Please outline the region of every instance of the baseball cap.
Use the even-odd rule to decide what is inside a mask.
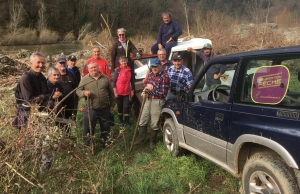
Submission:
[[[172,56],[172,60],[182,60],[182,58],[180,54],[176,53]]]
[[[58,63],[63,62],[67,62],[66,58],[64,57],[59,57],[57,61]]]
[[[157,58],[151,61],[151,66],[155,66],[156,67],[160,65],[161,63],[161,61]]]
[[[76,56],[72,55],[71,54],[68,58],[68,62],[70,60],[77,60]]]
[[[205,43],[207,44],[204,44],[203,48],[207,48],[212,49],[212,45],[209,43]]]

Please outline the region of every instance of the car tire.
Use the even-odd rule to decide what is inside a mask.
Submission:
[[[183,150],[183,148],[179,147],[179,142],[176,130],[173,119],[169,118],[164,122],[163,129],[163,142],[166,149],[170,151],[171,155],[174,157],[176,157],[182,154]]]
[[[260,193],[265,194],[263,193],[272,194],[287,194],[285,193],[294,194],[299,193],[299,190],[295,180],[294,172],[283,162],[279,156],[272,155],[267,153],[257,153],[250,158],[246,163],[244,167],[242,178],[243,190],[245,194]]]

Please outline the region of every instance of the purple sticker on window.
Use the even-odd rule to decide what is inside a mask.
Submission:
[[[251,94],[252,100],[257,103],[270,104],[276,104],[280,103],[283,99],[287,91],[289,82],[289,76],[290,78],[289,70],[284,66],[279,65],[275,66],[265,66],[258,68],[254,74],[252,83]]]

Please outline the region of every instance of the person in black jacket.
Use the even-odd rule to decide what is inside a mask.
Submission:
[[[131,52],[134,56],[135,54],[138,60],[139,58],[140,60],[141,56],[135,46],[130,40],[126,38],[126,31],[124,28],[120,28],[117,30],[118,38],[118,39],[114,44],[111,51],[111,64],[112,64],[111,68],[111,72],[114,72],[116,68],[120,66],[119,62],[119,58],[123,56],[125,56],[128,60],[128,65],[130,68],[132,72],[132,75],[134,75],[134,66],[133,62],[130,57]]]
[[[74,85],[77,87],[80,82],[81,78],[81,74],[79,69],[76,65],[77,59],[75,55],[70,55],[68,58],[67,65],[66,69],[74,75],[76,79],[77,85]],[[77,95],[75,95],[74,104],[74,110],[73,112],[74,116],[74,120],[76,117],[77,113],[78,103],[79,99]]]
[[[181,26],[180,28],[179,24],[171,20],[172,18],[171,13],[167,12],[163,12],[162,15],[163,23],[160,25],[159,30],[157,37],[157,42],[152,46],[151,50],[152,54],[157,54],[157,51],[160,49],[165,48],[166,52],[166,57],[168,60],[171,50],[171,48],[177,45],[178,38],[182,33]]]
[[[17,116],[13,123],[14,126],[20,130],[23,127],[27,127],[27,120],[30,113],[30,104],[39,104],[39,111],[42,111],[49,106],[49,101],[51,98],[51,92],[48,90],[46,78],[42,73],[45,67],[45,57],[42,53],[34,52],[30,57],[30,70],[24,73],[19,80],[17,86],[15,93],[16,100],[18,105]]]
[[[62,85],[64,93],[62,94],[65,96],[69,96],[62,102],[62,106],[65,106],[64,117],[64,118],[69,119],[74,115],[75,110],[77,110],[77,106],[76,108],[74,107],[75,101],[75,91],[73,91],[78,85],[77,79],[75,77],[72,73],[66,70],[66,64],[67,60],[63,57],[59,57],[56,64],[56,68],[59,70],[60,74],[60,84]]]

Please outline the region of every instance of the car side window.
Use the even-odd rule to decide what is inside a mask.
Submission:
[[[242,66],[240,74],[238,80],[241,84],[240,84],[236,94],[240,97],[234,101],[259,106],[266,106],[282,108],[300,108],[300,80],[298,80],[298,74],[300,71],[300,56],[273,56],[275,57],[259,58],[255,58],[246,60],[242,62]]]
[[[236,69],[237,62],[231,62],[229,63],[223,64],[217,63],[219,64],[214,64],[206,71],[205,76],[202,77],[202,79],[197,81],[196,86],[193,93],[195,103],[196,102],[200,100],[208,100],[215,101],[228,102],[229,100],[230,93]],[[215,87],[216,91],[214,92]]]

